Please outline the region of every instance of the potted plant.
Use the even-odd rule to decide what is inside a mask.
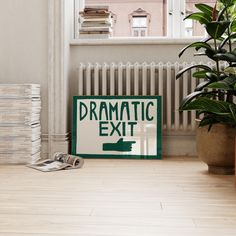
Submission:
[[[184,19],[192,19],[197,21],[205,27],[208,37],[200,41],[194,42],[183,48],[179,54],[180,58],[188,48],[195,48],[196,53],[193,56],[205,56],[216,65],[212,68],[203,64],[199,64],[184,68],[177,74],[176,79],[182,78],[182,74],[196,67],[197,71],[191,75],[201,81],[194,91],[184,98],[180,107],[180,112],[185,111],[194,110],[200,118],[197,131],[197,147],[198,155],[203,161],[207,163],[209,172],[220,174],[233,174],[234,170],[234,140],[236,132],[236,104],[232,101],[236,93],[236,50],[235,46],[236,38],[236,0],[217,0],[214,7],[204,4],[194,4],[199,11],[189,15]],[[225,65],[222,70],[222,61]]]

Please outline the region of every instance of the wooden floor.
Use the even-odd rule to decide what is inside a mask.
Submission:
[[[38,235],[43,236],[151,236],[206,236],[218,236],[236,235],[236,190],[233,183],[233,176],[225,176],[209,175],[206,171],[207,167],[195,158],[167,158],[169,159],[148,161],[140,160],[86,160],[83,169],[44,173],[22,166],[0,166],[0,236]]]

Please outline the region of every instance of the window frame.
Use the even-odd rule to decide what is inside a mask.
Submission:
[[[144,37],[111,37],[107,39],[80,39],[78,30],[79,24],[78,18],[79,11],[83,11],[86,0],[74,0],[74,28],[73,26],[74,32],[74,37],[72,40],[72,44],[76,44],[76,40],[80,44],[84,44],[84,41],[93,42],[98,42],[103,41],[109,44],[116,44],[116,42],[122,42],[122,41],[126,42],[143,41],[144,44],[148,43],[146,42],[162,41],[162,39],[170,39],[170,41],[178,39],[179,42],[186,42],[193,41],[197,38],[202,38],[202,36],[197,36],[185,37],[185,26],[183,20],[185,16],[185,10],[186,0],[167,0],[167,20],[166,18],[167,33],[166,31],[167,36],[162,36],[150,37],[151,36]]]

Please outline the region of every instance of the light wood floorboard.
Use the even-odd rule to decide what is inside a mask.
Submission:
[[[44,173],[23,166],[13,165],[0,165],[0,236],[37,236],[151,236],[236,236],[236,190],[234,186],[234,176],[208,175],[207,167],[196,158],[178,158],[166,158],[162,160],[120,160],[86,159],[82,169]]]

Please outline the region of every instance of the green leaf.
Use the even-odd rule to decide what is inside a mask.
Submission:
[[[205,52],[208,57],[213,60],[215,60],[214,57],[214,56],[216,53],[216,51],[214,50],[206,49]]]
[[[201,95],[205,95],[210,93],[208,92],[200,91],[196,91],[192,93],[185,97],[182,101],[180,105],[180,111],[186,110],[186,107],[192,100]]]
[[[236,20],[233,20],[230,25],[230,28],[231,32],[236,32]]]
[[[211,82],[217,81],[218,79],[218,78],[217,74],[216,74],[212,72],[208,72],[207,71],[206,76]]]
[[[210,88],[224,90],[234,90],[234,86],[236,82],[236,77],[234,76],[231,76],[227,77],[221,81],[216,82],[212,83],[206,87]]]
[[[227,77],[223,80],[221,80],[231,86],[235,84],[236,82],[236,76],[232,75]]]
[[[226,7],[230,6],[235,3],[235,0],[219,0],[219,2],[223,3]]]
[[[200,121],[199,126],[200,127],[201,127],[209,125],[209,128],[208,130],[209,132],[213,124],[219,123],[214,117],[210,116],[206,116]]]
[[[223,47],[226,43],[228,41],[233,38],[236,38],[236,32],[231,34],[223,40],[219,46],[219,49],[223,48]]]
[[[205,52],[202,52],[198,53],[194,53],[194,56],[206,56],[206,53]]]
[[[204,13],[200,12],[195,12],[197,13],[193,13],[185,17],[184,20],[186,19],[190,19],[198,21],[200,24],[206,24],[210,22],[211,22],[211,17]]]
[[[236,83],[236,77],[234,76],[230,76],[224,79],[224,80],[212,83],[207,86],[209,88],[224,90],[230,91],[233,90],[235,91],[235,88],[234,87]]]
[[[195,91],[200,91],[212,82],[209,80],[205,80],[207,81],[204,81],[198,84],[194,91],[197,92]]]
[[[193,77],[198,78],[206,78],[206,73],[210,71],[204,70],[200,71],[197,71],[192,74]]]
[[[192,101],[186,105],[183,109],[184,110],[199,110],[203,112],[213,113],[217,115],[228,115],[230,114],[229,105],[231,105],[232,104],[227,102],[214,100],[204,97],[200,97],[193,101]]]
[[[184,72],[185,74],[185,72],[194,68],[200,68],[210,72],[211,71],[213,70],[209,67],[205,65],[201,65],[201,64],[199,65],[194,65],[184,68],[177,73],[176,78],[177,79],[181,77]]]
[[[207,15],[209,15],[211,18],[213,8],[210,6],[205,4],[199,3],[200,4],[195,4],[195,7]]]
[[[184,53],[186,49],[193,47],[195,47],[198,51],[198,49],[203,48],[211,50],[213,50],[209,44],[205,42],[195,42],[193,43],[188,45],[181,50],[179,54],[179,57],[181,57],[183,53]]]
[[[216,60],[220,60],[230,62],[236,62],[236,55],[233,53],[227,52],[229,53],[218,53],[213,56],[214,59]]]
[[[228,84],[223,82],[224,81],[220,81],[218,82],[214,82],[207,86],[209,88],[218,89],[227,90],[231,90],[231,88]]]
[[[203,42],[206,43],[212,39],[212,37],[208,37],[204,39],[199,42]],[[198,47],[194,48],[198,51],[201,47],[200,48]]]
[[[220,76],[220,80],[224,80],[227,76],[228,77],[225,73],[221,73]]]
[[[226,11],[228,8],[227,6],[225,7],[218,13],[218,17],[217,17],[216,21],[223,21],[224,19],[224,15]]]
[[[225,36],[223,35],[215,40],[222,42],[225,38]]]
[[[222,36],[226,30],[230,23],[229,21],[218,21],[220,22],[215,21],[214,22],[210,22],[206,24],[206,28],[207,32],[212,38],[216,39]]]

